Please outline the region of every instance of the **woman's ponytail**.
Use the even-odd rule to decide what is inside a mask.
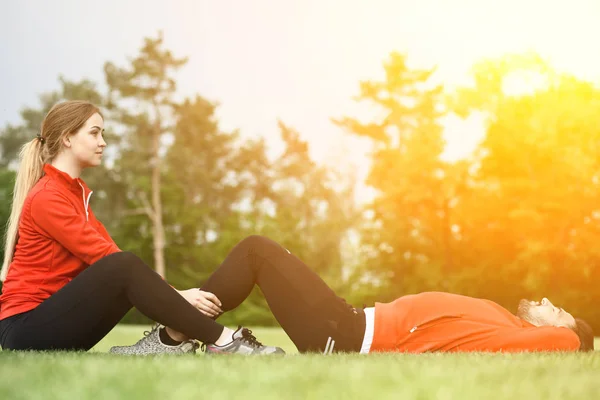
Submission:
[[[15,247],[18,237],[19,220],[25,199],[30,190],[43,175],[42,140],[39,136],[22,146],[20,153],[20,159],[19,168],[17,172],[13,194],[13,198],[11,211],[6,231],[4,260],[0,274],[0,280],[5,281],[10,264],[12,261]]]

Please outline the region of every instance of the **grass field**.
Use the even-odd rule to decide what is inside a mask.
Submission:
[[[119,326],[89,353],[24,353],[0,352],[0,399],[166,399],[338,399],[570,399],[600,399],[600,352],[584,354],[435,354],[413,355],[396,354],[364,355],[300,355],[280,329],[254,329],[258,338],[266,343],[282,346],[289,354],[281,357],[240,357],[205,358],[202,354],[170,357],[123,357],[104,353],[113,345],[132,343],[139,339],[145,327]]]

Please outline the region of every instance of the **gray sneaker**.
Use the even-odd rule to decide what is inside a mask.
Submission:
[[[196,350],[200,345],[194,340],[187,340],[175,346],[167,345],[161,342],[159,334],[160,325],[157,324],[150,332],[146,331],[144,333],[144,337],[132,346],[114,346],[109,351],[110,353],[126,355],[146,355],[169,354],[183,354],[190,353],[195,354]]]
[[[231,342],[222,346],[218,346],[214,344],[203,344],[202,349],[206,355],[219,354],[267,355],[278,354],[285,354],[284,350],[278,347],[266,346],[259,342],[249,329],[240,327],[233,333]]]

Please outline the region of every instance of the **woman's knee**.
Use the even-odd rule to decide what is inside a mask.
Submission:
[[[107,270],[116,277],[119,276],[131,276],[132,274],[136,274],[145,269],[149,269],[143,261],[136,254],[129,252],[116,252],[105,257],[98,261],[97,264],[102,264],[103,269]]]
[[[124,251],[116,252],[106,256],[98,262],[104,262],[108,263],[112,265],[118,265],[135,264],[143,261],[132,252]]]

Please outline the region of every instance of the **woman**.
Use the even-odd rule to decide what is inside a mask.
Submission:
[[[104,122],[100,110],[89,102],[70,101],[56,104],[42,121],[41,133],[21,149],[21,162],[16,179],[12,208],[6,236],[5,256],[1,277],[4,283],[0,300],[0,344],[3,349],[22,350],[88,350],[104,337],[131,308],[135,307],[148,317],[174,329],[156,329],[145,339],[146,351],[178,353],[195,352],[195,339],[214,346],[222,352],[237,352],[247,354],[281,353],[282,349],[264,346],[244,327],[234,331],[217,323],[199,310],[210,306],[214,313],[220,311],[210,294],[192,289],[178,293],[134,255],[120,250],[101,223],[96,219],[89,206],[91,191],[80,178],[83,169],[100,165],[106,144],[103,138]]]

